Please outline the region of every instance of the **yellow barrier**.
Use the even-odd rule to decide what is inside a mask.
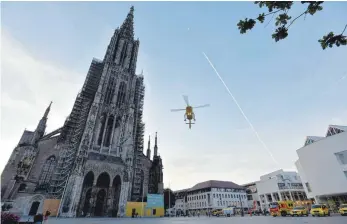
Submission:
[[[153,208],[146,208],[147,203],[145,202],[127,202],[126,209],[126,217],[132,217],[132,214],[138,214],[138,216],[151,217],[163,217],[164,215],[164,209],[163,207]],[[143,214],[142,212],[143,210]]]
[[[51,212],[50,216],[56,216],[58,211],[59,207],[60,200],[58,199],[46,199],[45,201],[44,199],[43,210],[43,214],[45,214],[45,212],[49,210]]]

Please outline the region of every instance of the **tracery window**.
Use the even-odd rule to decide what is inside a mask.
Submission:
[[[24,192],[26,189],[27,185],[25,184],[20,184],[18,191],[19,192]]]
[[[106,119],[106,115],[104,114],[101,119],[101,127],[99,132],[98,143],[97,141],[98,145],[101,145],[104,131],[105,127]]]
[[[50,182],[54,170],[56,166],[56,157],[54,156],[50,156],[45,162],[42,168],[41,174],[39,180],[39,184],[42,184],[49,183],[49,180]]]
[[[126,86],[124,82],[121,82],[120,84],[118,93],[117,98],[116,106],[119,107],[124,103],[126,92],[125,94],[126,90]]]
[[[122,48],[120,60],[120,64],[124,66],[124,63],[126,56],[128,46],[127,42],[124,42],[123,48]]]
[[[111,115],[108,120],[106,131],[105,137],[104,146],[109,147],[111,140],[112,130],[114,119],[115,118]]]
[[[112,101],[115,91],[115,81],[114,76],[111,76],[106,90],[105,103],[106,104],[110,104]]]

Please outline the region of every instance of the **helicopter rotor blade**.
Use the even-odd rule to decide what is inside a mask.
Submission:
[[[198,108],[209,107],[210,105],[211,104],[206,104],[204,105],[193,107],[194,109]]]
[[[186,103],[188,107],[189,105],[189,100],[187,95],[183,95],[184,100]]]
[[[187,110],[185,109],[171,109],[171,112],[182,111]]]

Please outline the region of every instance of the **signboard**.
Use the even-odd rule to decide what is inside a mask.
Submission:
[[[148,194],[147,197],[147,203],[146,208],[163,208],[164,206],[164,200],[163,195],[159,194]]]
[[[246,193],[251,194],[257,193],[257,187],[255,186],[249,186],[247,189],[248,192]]]

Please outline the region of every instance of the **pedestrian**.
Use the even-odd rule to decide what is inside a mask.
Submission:
[[[43,215],[39,213],[40,214],[35,215],[33,219],[33,223],[36,224],[42,224],[43,222]]]
[[[51,213],[48,209],[44,215],[43,220],[44,223],[47,223],[48,219],[48,218],[51,214]]]

